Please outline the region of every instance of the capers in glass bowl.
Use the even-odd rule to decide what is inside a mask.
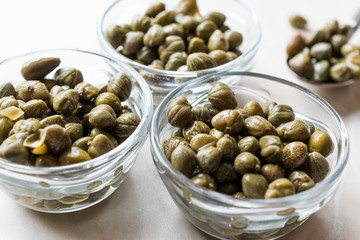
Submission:
[[[98,26],[98,38],[102,50],[112,57],[127,63],[139,71],[148,83],[153,93],[155,105],[159,103],[165,95],[182,83],[202,75],[233,69],[246,71],[250,69],[254,63],[261,38],[261,30],[259,22],[254,12],[243,3],[238,1],[228,0],[221,2],[213,0],[206,1],[202,0],[165,0],[158,2],[154,1],[140,0],[136,1],[136,8],[131,7],[134,3],[130,0],[122,0],[108,6]],[[214,56],[210,57],[210,51],[223,51],[221,55],[222,59]],[[173,53],[182,53],[181,58],[176,57],[170,58]]]
[[[348,137],[343,123],[331,106],[317,95],[302,87],[277,78],[255,73],[233,72],[226,72],[200,77],[177,88],[162,101],[156,110],[150,133],[151,147],[154,163],[167,189],[177,206],[195,226],[220,238],[231,238],[235,232],[250,238],[257,238],[259,233],[266,233],[270,231],[268,224],[272,224],[271,229],[279,230],[273,237],[279,237],[282,230],[296,228],[301,223],[293,219],[305,219],[322,207],[336,190],[332,188],[334,181],[338,182],[347,162],[348,154]],[[185,140],[181,127],[174,126],[168,121],[166,113],[171,101],[179,97],[186,98],[190,111],[196,114],[189,126],[202,118],[209,129],[199,132],[189,140]],[[193,176],[186,176],[174,168],[167,156],[170,150],[178,144],[185,145],[193,151],[197,159],[196,166],[190,165],[193,170]],[[211,89],[218,83],[225,84],[230,90],[229,94],[219,96],[219,100],[228,100],[232,95],[237,104],[221,107],[215,115],[206,114],[202,109],[209,104],[216,108],[211,101]],[[230,132],[226,126],[232,126],[237,123],[235,115],[221,113],[236,111],[242,118],[242,127]],[[213,231],[215,224],[220,231]],[[266,224],[262,221],[266,216],[268,220]],[[332,144],[326,143],[330,136]],[[320,130],[328,134],[315,133]],[[325,157],[320,152],[326,153],[330,153]],[[310,139],[316,142],[309,144]]]
[[[38,51],[11,58],[0,63],[0,78],[7,83],[1,85],[0,114],[0,166],[3,171],[0,184],[3,190],[25,207],[44,212],[71,212],[86,208],[104,199],[114,191],[128,174],[145,139],[152,115],[153,104],[150,89],[138,72],[123,64],[102,55],[85,51],[68,49]],[[132,117],[126,117],[126,136],[117,134],[117,118],[130,112]],[[52,81],[51,85],[45,85],[44,80]],[[38,199],[32,202],[28,199]]]

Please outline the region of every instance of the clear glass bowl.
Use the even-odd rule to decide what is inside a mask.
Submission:
[[[349,148],[349,139],[344,125],[340,117],[328,103],[316,94],[296,84],[270,76],[255,73],[239,72],[226,72],[206,76],[193,80],[174,90],[161,102],[156,110],[151,124],[150,137],[153,160],[159,174],[173,200],[190,222],[203,231],[218,238],[235,239],[271,239],[279,237],[289,232],[299,226],[312,214],[318,211],[328,203],[337,190],[344,169],[348,160]],[[207,93],[213,84],[219,82],[227,83],[233,90],[240,106],[251,100],[256,100],[261,103],[270,100],[290,105],[294,110],[297,118],[309,120],[313,122],[315,126],[327,130],[331,136],[335,146],[333,152],[327,158],[330,165],[330,171],[327,177],[311,189],[291,196],[275,199],[239,199],[204,188],[196,185],[189,179],[174,168],[162,152],[163,141],[170,137],[175,128],[168,124],[166,115],[168,103],[177,96],[185,96],[193,106],[207,99]]]
[[[89,207],[101,201],[111,194],[124,180],[135,162],[137,155],[148,135],[148,131],[153,112],[153,104],[150,89],[138,72],[123,63],[95,53],[74,49],[57,49],[53,50],[45,50],[33,52],[11,58],[0,63],[0,81],[10,81],[15,85],[24,80],[20,73],[22,64],[31,59],[45,57],[59,57],[61,61],[60,67],[75,67],[81,71],[85,81],[97,86],[104,86],[111,77],[120,70],[129,75],[133,82],[133,90],[129,99],[124,103],[140,116],[141,122],[132,135],[117,147],[104,155],[88,161],[71,165],[52,167],[38,167],[16,164],[0,158],[0,187],[8,195],[23,206],[37,211],[58,213],[75,211]]]
[[[134,16],[145,12],[150,4],[148,0],[118,0],[109,6],[103,15],[98,25],[97,32],[100,46],[104,53],[114,58],[127,63],[139,71],[148,83],[153,93],[155,106],[172,90],[180,85],[185,81],[201,76],[212,73],[222,72],[230,70],[245,71],[250,69],[254,63],[261,39],[261,27],[257,18],[253,11],[240,0],[197,0],[198,7],[202,14],[213,11],[220,11],[227,15],[226,24],[233,30],[241,32],[244,39],[240,49],[243,53],[240,57],[230,62],[214,68],[199,71],[185,72],[158,70],[136,62],[128,58],[115,50],[106,39],[104,34],[107,27],[113,24],[128,24]],[[175,9],[179,1],[168,0],[163,1],[167,9]]]

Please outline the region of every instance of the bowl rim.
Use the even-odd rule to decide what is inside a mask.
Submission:
[[[291,205],[295,202],[311,201],[316,199],[314,196],[320,192],[324,193],[334,185],[340,179],[348,161],[350,148],[349,137],[343,121],[334,108],[321,97],[315,93],[293,82],[276,77],[264,74],[252,72],[222,72],[200,77],[190,81],[176,88],[167,95],[160,103],[155,111],[150,128],[150,144],[153,155],[153,160],[154,164],[159,163],[163,171],[169,174],[187,189],[200,196],[229,206],[244,208],[257,209],[261,208],[265,209],[270,207],[275,208],[279,208]],[[220,77],[223,76],[241,76],[256,77],[264,79],[268,81],[273,81],[281,83],[297,89],[314,99],[332,115],[341,133],[339,145],[339,155],[335,167],[327,177],[322,181],[316,184],[316,186],[306,191],[298,193],[293,195],[280,198],[270,199],[253,199],[249,198],[243,199],[237,199],[231,196],[214,191],[198,186],[171,165],[170,161],[165,157],[160,144],[159,132],[157,126],[160,121],[159,118],[161,112],[165,110],[170,100],[181,91],[191,85],[197,85],[207,79]],[[156,167],[160,176],[159,168]]]
[[[129,64],[136,69],[137,69],[153,73],[161,76],[185,78],[195,78],[207,74],[223,71],[227,71],[242,62],[243,60],[248,58],[248,56],[255,55],[259,48],[262,37],[262,28],[257,16],[253,10],[249,7],[241,0],[233,0],[246,10],[251,18],[256,29],[256,36],[248,50],[244,52],[238,57],[232,61],[212,68],[202,70],[185,72],[181,72],[165,70],[161,70],[149,67],[143,64],[138,63],[128,58],[115,50],[111,45],[106,39],[102,30],[109,26],[104,26],[104,21],[108,14],[117,4],[124,0],[117,0],[110,4],[103,13],[98,21],[97,28],[97,32],[98,40],[102,49],[108,54],[112,56],[113,58],[118,59]]]
[[[110,161],[106,158],[116,155],[130,154],[130,151],[125,149],[133,149],[137,144],[142,143],[147,139],[148,132],[153,114],[153,100],[150,88],[146,82],[136,70],[122,62],[116,59],[113,59],[105,55],[99,53],[77,48],[53,48],[49,49],[41,49],[20,54],[6,59],[0,62],[0,69],[5,64],[12,61],[26,57],[30,57],[33,55],[49,53],[49,55],[59,53],[79,53],[83,55],[89,55],[96,58],[105,60],[109,65],[109,61],[112,65],[116,65],[119,70],[123,70],[131,74],[131,78],[135,79],[144,94],[143,99],[144,103],[147,107],[143,109],[144,113],[144,117],[142,117],[139,125],[133,133],[123,142],[121,144],[110,151],[96,158],[87,161],[69,165],[48,167],[41,167],[29,166],[11,162],[0,157],[0,167],[8,171],[15,172],[22,174],[37,175],[62,174],[71,171],[80,171],[85,170],[113,162],[115,160]],[[140,141],[135,141],[136,138],[140,138]],[[123,159],[120,160],[122,163]]]

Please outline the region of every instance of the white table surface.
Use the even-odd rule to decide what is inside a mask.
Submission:
[[[113,195],[95,206],[75,213],[59,214],[49,214],[36,212],[20,206],[0,192],[0,239],[149,239],[212,239],[212,238],[193,227],[175,206],[160,179],[150,157],[149,141],[147,141],[142,149],[136,162],[128,177]],[[78,48],[95,51],[99,51],[96,33],[96,26],[100,15],[112,1],[108,0],[51,0],[14,0],[8,1],[0,0],[0,61],[12,56],[39,49],[52,48]],[[313,215],[300,227],[281,239],[314,239],[319,240],[360,239],[360,193],[359,189],[360,175],[359,147],[360,143],[360,81],[348,87],[333,89],[327,89],[306,85],[310,89],[324,98],[336,109],[343,119],[349,133],[351,145],[350,159],[338,192],[329,204],[319,212]],[[263,37],[257,61],[252,71],[276,76],[300,83],[288,70],[285,61],[285,47],[294,30],[289,26],[287,19],[290,14],[299,13],[307,17],[311,25],[320,26],[326,21],[333,18],[345,21],[351,17],[360,6],[359,0],[279,0],[275,1],[261,0],[244,0],[258,14],[263,30]],[[356,42],[360,45],[359,37]]]

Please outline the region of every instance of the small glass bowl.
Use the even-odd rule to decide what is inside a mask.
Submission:
[[[95,53],[74,49],[57,49],[36,51],[8,59],[0,63],[0,81],[10,81],[15,85],[24,80],[20,72],[22,64],[31,59],[46,57],[58,57],[61,61],[60,67],[75,67],[81,71],[85,81],[97,86],[104,86],[111,77],[120,70],[126,73],[134,83],[130,98],[123,102],[139,115],[141,122],[132,135],[117,147],[103,155],[94,159],[84,162],[71,165],[52,167],[37,167],[18,164],[0,158],[0,188],[17,202],[26,207],[37,211],[57,213],[77,211],[93,205],[101,201],[114,192],[127,176],[135,161],[138,153],[146,139],[153,112],[153,104],[150,89],[138,72],[123,63]]]
[[[146,0],[118,0],[109,6],[103,15],[98,25],[97,30],[98,38],[102,51],[106,54],[129,64],[133,67],[138,70],[148,83],[153,93],[155,106],[172,90],[188,80],[201,76],[212,73],[222,72],[230,70],[245,71],[250,69],[254,65],[256,54],[258,51],[261,39],[261,26],[254,12],[240,0],[225,0],[221,1],[213,0],[197,0],[200,13],[204,14],[213,11],[220,11],[227,15],[226,23],[231,29],[242,33],[244,39],[240,49],[243,53],[241,56],[230,62],[213,68],[199,71],[183,72],[160,70],[152,68],[134,61],[128,58],[117,51],[111,45],[105,38],[105,32],[108,27],[113,24],[129,24],[134,16],[145,12],[151,3]],[[168,0],[162,1],[169,10],[175,9],[178,1]]]
[[[206,76],[193,80],[174,90],[161,102],[156,110],[151,124],[150,137],[153,161],[162,180],[175,203],[185,215],[188,220],[201,230],[215,237],[229,239],[272,239],[277,238],[291,231],[300,225],[312,214],[318,211],[328,203],[337,190],[344,169],[348,161],[349,147],[349,140],[344,124],[339,116],[327,102],[314,93],[300,86],[282,79],[256,73],[238,72],[226,72]],[[235,199],[234,197],[206,189],[195,184],[188,178],[175,169],[163,153],[162,148],[164,140],[168,139],[176,128],[168,124],[166,115],[169,102],[177,96],[185,96],[193,106],[207,99],[207,92],[216,82],[223,82],[229,85],[235,94],[240,107],[250,100],[257,100],[260,104],[270,100],[289,105],[294,109],[296,118],[312,121],[315,125],[329,132],[335,145],[332,153],[327,157],[330,167],[330,171],[327,177],[311,189],[288,197],[273,199]]]

